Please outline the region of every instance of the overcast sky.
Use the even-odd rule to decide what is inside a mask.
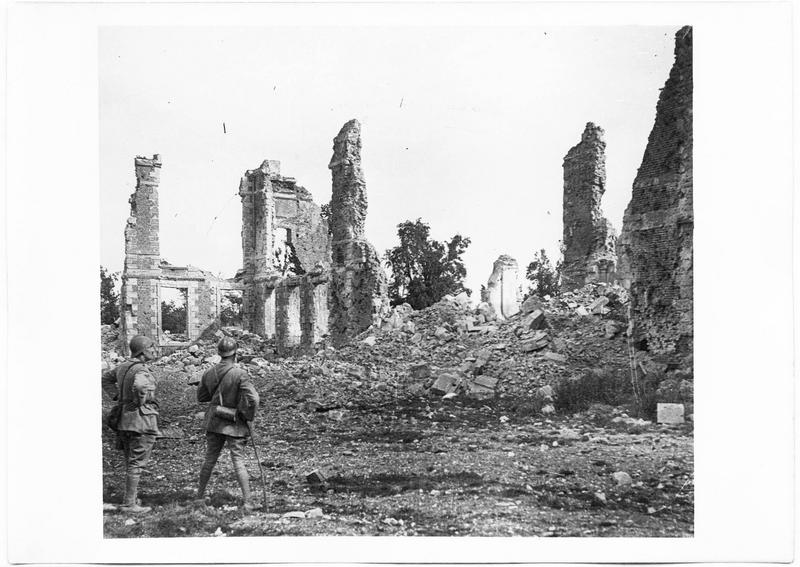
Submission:
[[[436,239],[444,240],[459,232],[473,241],[465,255],[468,287],[477,292],[490,276],[493,261],[502,253],[518,259],[521,275],[537,250],[544,248],[555,263],[562,234],[563,156],[579,141],[586,122],[592,121],[606,130],[607,186],[602,208],[618,231],[654,120],[656,102],[672,65],[675,27],[349,28],[258,27],[232,28],[102,27],[99,44],[101,204],[101,263],[116,272],[123,268],[125,223],[130,211],[128,199],[135,186],[133,156],[162,154],[160,194],[161,257],[176,265],[190,264],[230,278],[242,264],[239,177],[268,158],[281,161],[282,175],[294,177],[322,204],[330,200],[332,139],[346,121],[354,117],[362,123],[362,160],[368,194],[367,236],[380,253],[397,244],[396,225],[422,217]]]

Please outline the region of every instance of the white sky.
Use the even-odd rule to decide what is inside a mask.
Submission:
[[[397,244],[396,224],[420,217],[431,226],[433,237],[444,241],[458,232],[473,240],[465,256],[468,286],[475,292],[488,280],[494,259],[505,252],[519,261],[521,275],[537,250],[544,247],[555,264],[562,232],[563,158],[590,120],[606,129],[607,190],[603,199],[604,212],[618,230],[654,119],[657,99],[672,66],[675,27],[623,27],[503,28],[251,27],[245,28],[101,27],[99,39],[101,228],[101,263],[113,271],[121,270],[124,256],[123,230],[135,184],[133,156],[161,153],[163,163],[160,188],[161,256],[174,264],[191,264],[230,278],[241,265],[241,205],[237,194],[240,175],[267,159],[280,159],[283,175],[296,177],[320,205],[330,200],[332,139],[347,120],[355,117],[362,123],[363,161],[368,197],[367,236],[380,253]]]

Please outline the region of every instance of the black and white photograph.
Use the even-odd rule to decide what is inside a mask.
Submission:
[[[65,433],[41,446],[46,453],[9,465],[9,510],[24,509],[21,484],[46,474],[36,501],[49,494],[85,519],[86,532],[70,526],[52,542],[72,539],[67,553],[35,543],[63,524],[20,513],[15,561],[118,562],[454,562],[784,560],[791,551],[791,410],[792,339],[791,174],[791,74],[787,57],[759,67],[728,45],[744,14],[764,23],[757,45],[768,54],[787,52],[786,9],[671,7],[669,2],[602,9],[535,4],[459,6],[455,4],[328,4],[180,5],[99,4],[19,7],[10,20],[9,107],[27,110],[9,115],[8,270],[9,358],[28,336],[35,357],[65,365],[44,383]],[[772,84],[762,103],[742,111],[740,143],[734,108],[719,109],[722,80],[741,81],[744,70],[755,75],[735,96]],[[14,164],[16,156],[60,163],[40,199],[24,188],[39,176]],[[56,112],[76,136],[73,148],[36,137]],[[10,419],[9,455],[32,455]],[[30,218],[46,201],[46,232],[34,238]],[[31,400],[32,386],[9,383],[8,400]],[[46,299],[41,299],[41,269],[59,280]],[[775,268],[768,282],[756,275],[755,257]],[[37,97],[62,101],[37,116]],[[51,53],[26,51],[39,34]],[[744,144],[754,163],[723,149]],[[56,26],[65,15],[64,40],[45,33]],[[82,85],[80,104],[71,103],[71,82]],[[45,355],[41,339],[57,344]]]
[[[693,381],[692,28],[674,27],[287,29],[108,28],[100,30],[101,302],[106,426],[103,437],[104,534],[109,537],[316,535],[615,537],[691,537],[693,530]]]

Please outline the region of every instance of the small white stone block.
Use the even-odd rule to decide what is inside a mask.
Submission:
[[[657,403],[657,422],[667,424],[680,424],[684,423],[684,405],[677,403]]]

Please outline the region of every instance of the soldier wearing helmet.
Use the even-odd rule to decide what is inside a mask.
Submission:
[[[224,446],[228,446],[236,477],[242,491],[244,509],[249,512],[257,506],[252,503],[248,472],[245,465],[245,446],[250,433],[248,422],[253,420],[259,400],[258,394],[248,374],[236,364],[237,341],[230,337],[223,337],[218,344],[218,352],[222,361],[204,373],[198,386],[197,397],[198,402],[211,402],[206,414],[204,422],[207,443],[205,461],[201,469],[197,495],[197,503],[204,504],[205,491],[215,465]]]
[[[131,357],[116,368],[108,371],[103,376],[103,390],[121,405],[121,412],[117,426],[118,443],[116,447],[123,451],[126,471],[126,481],[121,510],[136,513],[148,512],[151,508],[141,506],[136,497],[142,469],[147,465],[158,433],[158,404],[155,393],[156,383],[146,363],[158,358],[157,348],[153,340],[147,336],[137,335],[130,340]]]

